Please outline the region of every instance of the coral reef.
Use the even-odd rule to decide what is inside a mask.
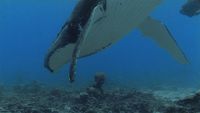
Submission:
[[[200,112],[200,92],[190,97],[185,98],[180,100],[174,101],[167,100],[155,97],[155,96],[152,92],[144,91],[139,91],[135,89],[129,90],[131,89],[117,89],[113,88],[113,90],[106,90],[102,87],[105,81],[105,74],[96,74],[94,81],[94,84],[90,86],[84,90],[78,91],[70,91],[66,88],[67,89],[56,88],[45,86],[35,81],[29,84],[23,85],[18,85],[13,87],[9,90],[3,91],[4,94],[0,96],[0,113],[196,113]]]
[[[31,93],[18,92],[14,92],[9,95],[4,96],[3,100],[1,101],[0,102],[0,113],[137,113],[153,113],[153,111],[158,110],[160,109],[162,104],[160,104],[160,101],[156,100],[153,96],[153,95],[140,92],[136,91],[129,91],[121,90],[105,91],[103,95],[103,96],[100,97],[91,95],[86,92],[72,92],[61,89],[48,88],[44,88],[40,93],[35,93],[31,91]],[[25,87],[27,86],[22,86]]]
[[[200,92],[199,92],[194,95],[188,97],[184,99],[177,101],[177,105],[181,106],[181,108],[185,111],[187,111],[187,113],[196,113],[200,112]]]

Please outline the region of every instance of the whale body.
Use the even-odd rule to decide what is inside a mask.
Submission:
[[[58,34],[57,38],[52,45],[45,59],[45,67],[49,69],[52,73],[58,70],[65,64],[70,63],[69,78],[73,83],[76,70],[76,63],[78,58],[80,58],[95,54],[114,44],[121,39],[127,34],[137,28],[139,28],[144,35],[149,37],[156,41],[160,46],[165,49],[180,62],[186,64],[188,61],[183,52],[178,45],[166,26],[160,21],[156,20],[149,16],[152,11],[161,3],[161,0],[80,0],[73,11],[70,18],[64,25],[61,30]]]

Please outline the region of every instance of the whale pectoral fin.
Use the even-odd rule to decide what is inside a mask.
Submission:
[[[101,5],[97,5],[93,10],[89,19],[87,23],[84,27],[83,29],[82,26],[79,26],[81,31],[80,36],[79,36],[74,48],[72,55],[69,71],[69,78],[70,82],[74,82],[76,72],[76,68],[77,60],[80,55],[78,54],[80,54],[80,50],[83,44],[84,44],[84,40],[86,40],[86,38],[92,26],[92,25],[96,23],[102,19],[103,12],[102,11],[102,7]]]
[[[180,63],[185,64],[189,63],[185,55],[176,42],[172,35],[169,31],[167,27],[164,24],[157,20],[155,20],[150,17],[148,17],[139,27],[139,28],[144,35],[150,37],[156,41],[160,46],[161,47],[167,50],[171,55],[177,59]]]

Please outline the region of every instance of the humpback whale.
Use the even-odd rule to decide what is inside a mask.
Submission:
[[[156,20],[149,16],[152,11],[161,3],[161,0],[79,0],[72,13],[68,21],[64,25],[61,30],[58,34],[56,39],[53,43],[48,52],[44,63],[45,67],[52,72],[57,72],[64,64],[70,63],[69,76],[70,83],[74,81],[76,73],[76,67],[77,59],[91,55],[92,55],[112,45],[121,39],[127,34],[138,27],[144,35],[149,37],[156,41],[160,46],[165,49],[180,62],[184,64],[188,62],[188,61],[182,50],[180,48],[166,26],[160,21]]]
[[[196,15],[200,14],[200,0],[187,0],[186,4],[183,5],[181,11],[180,9],[180,13],[182,13],[182,14],[187,16],[192,17]]]

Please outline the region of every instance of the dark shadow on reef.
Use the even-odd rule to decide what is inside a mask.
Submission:
[[[160,99],[155,97],[152,93],[148,92],[139,91],[134,89],[130,90],[119,89],[115,90],[105,90],[103,87],[106,77],[104,73],[99,73],[95,75],[95,76],[93,85],[89,86],[89,87],[82,91],[70,91],[65,89],[59,88],[54,88],[45,86],[35,81],[29,84],[13,86],[12,88],[6,89],[2,86],[0,86],[0,113],[196,113],[200,112],[200,94],[195,95],[184,99],[173,102],[169,100]]]
[[[200,113],[200,93],[196,93],[195,95],[190,95],[192,96],[187,97],[184,99],[179,100],[177,101],[175,106],[172,106],[168,108],[168,112],[177,113]]]

